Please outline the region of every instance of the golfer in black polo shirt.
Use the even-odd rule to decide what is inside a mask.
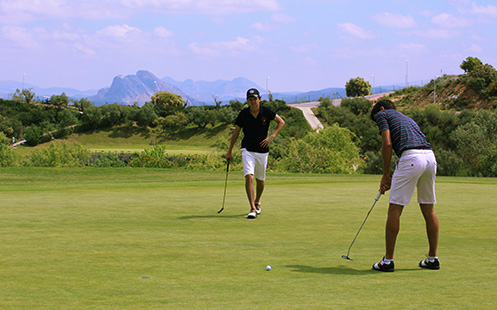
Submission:
[[[269,146],[285,124],[284,120],[269,108],[260,105],[261,97],[257,89],[249,89],[247,92],[247,100],[249,107],[242,110],[237,117],[235,122],[236,126],[230,144],[228,151],[225,156],[227,160],[232,160],[232,149],[238,138],[241,129],[243,128],[244,137],[242,141],[241,149],[245,180],[245,187],[250,206],[250,211],[247,217],[252,219],[257,217],[261,212],[260,200],[264,189],[268,156]],[[272,119],[277,123],[277,127],[271,135],[267,136],[270,122]],[[255,176],[257,186],[255,196],[254,193],[253,179]]]

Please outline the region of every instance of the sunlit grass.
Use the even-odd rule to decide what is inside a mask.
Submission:
[[[86,168],[77,169],[3,168],[0,172],[0,194],[2,198],[0,217],[2,280],[0,294],[0,309],[392,309],[494,309],[497,269],[495,247],[497,204],[497,179],[439,178],[437,184],[438,203],[436,207],[441,225],[439,254],[442,266],[440,271],[420,270],[416,265],[428,251],[423,220],[414,200],[404,211],[396,255],[396,273],[384,274],[370,271],[371,264],[383,256],[383,233],[388,197],[380,198],[353,247],[350,255],[355,261],[341,259],[375,198],[380,176],[342,176],[328,175],[268,174],[266,190],[262,202],[263,214],[255,220],[245,219],[248,208],[241,171],[229,173],[225,210],[218,215],[223,196],[225,172],[211,172],[126,168],[112,169]],[[265,271],[266,265],[272,265],[272,271]]]

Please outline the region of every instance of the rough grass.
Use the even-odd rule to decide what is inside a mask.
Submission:
[[[84,148],[94,152],[131,153],[140,152],[154,144],[165,144],[168,155],[191,154],[189,155],[202,154],[207,154],[215,149],[214,145],[221,139],[227,143],[231,137],[230,125],[218,125],[214,127],[207,125],[206,128],[190,127],[176,134],[163,134],[158,128],[152,129],[146,129],[135,127],[118,126],[111,128],[84,133],[70,135],[67,139],[53,141],[63,141],[69,143],[80,143]],[[23,156],[29,156],[34,149],[47,147],[51,142],[32,147],[18,146],[16,150],[17,154]]]
[[[442,267],[440,271],[420,270],[416,264],[426,255],[427,245],[422,217],[414,202],[403,213],[396,255],[396,273],[386,274],[370,271],[371,264],[383,256],[383,230],[388,198],[381,197],[349,254],[355,261],[347,261],[342,258],[372,203],[380,180],[380,176],[357,176],[269,174],[262,206],[263,214],[255,220],[244,219],[248,210],[241,173],[235,172],[229,174],[225,210],[220,214],[225,177],[225,173],[146,169],[75,169],[3,168],[0,172],[0,194],[2,198],[0,217],[1,253],[0,309],[325,309],[491,309],[495,308],[495,281],[497,274],[495,244],[497,208],[497,179],[457,178],[439,178],[437,183],[438,199],[437,210],[441,225],[439,254]],[[272,265],[272,271],[265,271],[266,265]]]

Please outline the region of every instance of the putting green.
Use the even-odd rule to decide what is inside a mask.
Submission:
[[[354,260],[348,261],[342,258],[376,196],[380,176],[352,176],[285,174],[268,173],[267,186],[262,202],[263,214],[253,221],[245,218],[248,208],[241,171],[230,171],[224,212],[217,214],[222,202],[225,178],[225,172],[212,172],[125,168],[106,169],[2,168],[0,174],[1,211],[0,216],[0,264],[2,272],[0,309],[364,309],[448,309],[495,309],[497,268],[495,246],[497,207],[497,178],[438,178],[437,187],[438,204],[436,208],[440,221],[440,249],[441,271],[422,270],[416,266],[428,251],[423,219],[414,201],[404,210],[396,253],[396,272],[387,274],[370,271],[371,264],[383,257],[383,233],[388,197],[380,198],[353,246],[350,255]]]

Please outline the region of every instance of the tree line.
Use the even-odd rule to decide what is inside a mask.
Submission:
[[[158,92],[142,106],[132,105],[109,104],[98,107],[85,99],[70,101],[65,94],[54,96],[44,101],[35,100],[31,92],[20,92],[11,100],[0,100],[0,166],[31,165],[38,159],[38,165],[59,165],[62,158],[54,153],[61,152],[76,152],[77,156],[67,155],[66,158],[87,158],[76,162],[80,165],[113,166],[126,165],[145,167],[192,167],[222,170],[225,165],[223,155],[228,146],[229,137],[223,137],[213,146],[217,148],[216,154],[201,156],[179,156],[171,159],[163,146],[156,145],[139,154],[133,154],[133,160],[124,163],[114,154],[103,154],[93,161],[88,158],[89,154],[77,148],[63,147],[33,157],[31,162],[18,163],[12,151],[4,146],[13,137],[24,138],[30,146],[56,138],[64,138],[74,132],[84,132],[116,126],[127,126],[146,130],[150,128],[172,137],[188,127],[232,126],[236,115],[247,104],[234,100],[224,105],[216,100],[213,106],[187,106],[180,96],[167,92]],[[440,88],[458,88],[462,85],[472,90],[472,97],[477,95],[491,103],[487,109],[469,109],[462,104],[461,98],[449,98],[442,103],[421,106],[412,104],[416,94],[425,96],[431,95],[433,84],[420,87],[410,87],[389,95],[397,104],[399,110],[412,118],[418,123],[432,145],[438,160],[438,175],[497,177],[497,131],[496,96],[497,74],[493,67],[469,56],[460,66],[466,73],[458,77],[451,77],[447,83],[441,83]],[[284,101],[271,99],[260,104],[268,106],[285,119],[287,124],[270,147],[269,170],[305,173],[359,173],[376,174],[382,172],[381,139],[377,126],[369,117],[373,102],[361,97],[344,99],[339,107],[334,106],[330,98],[321,98],[317,113],[327,124],[319,133],[312,131],[299,109],[288,107]],[[241,156],[235,156],[232,163],[234,169],[241,167]]]

